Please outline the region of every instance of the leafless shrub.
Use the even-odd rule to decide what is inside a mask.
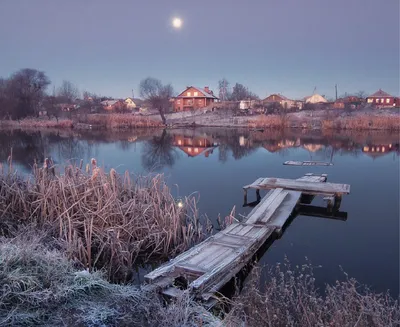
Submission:
[[[270,278],[260,289],[260,268],[254,269],[242,293],[233,300],[233,308],[226,320],[228,325],[240,325],[244,323],[247,326],[338,326],[376,326],[383,327],[400,326],[400,311],[398,303],[387,294],[377,294],[358,284],[356,280],[348,277],[332,286],[327,286],[325,293],[321,294],[315,285],[315,279],[313,273],[313,267],[308,263],[300,267],[292,267],[286,260],[283,266],[279,264],[273,267],[268,268],[268,274]]]

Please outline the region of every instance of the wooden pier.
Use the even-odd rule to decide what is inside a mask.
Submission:
[[[245,205],[247,201],[247,189],[255,189],[258,203],[249,214],[244,221],[231,224],[225,229],[159,267],[145,276],[146,282],[158,286],[163,294],[172,297],[176,297],[184,291],[188,291],[195,297],[204,301],[208,301],[248,263],[263,244],[281,234],[284,227],[288,220],[294,213],[343,220],[347,220],[347,214],[338,212],[342,194],[350,194],[350,186],[345,184],[326,183],[327,175],[306,174],[305,176],[295,180],[275,178],[260,178],[251,184],[243,187],[245,194]],[[327,209],[309,205],[315,196],[325,196],[328,201]],[[270,190],[261,201],[260,190]],[[335,198],[335,207],[331,204]]]
[[[311,161],[286,161],[282,164],[284,165],[297,166],[331,166],[334,164],[329,162]]]

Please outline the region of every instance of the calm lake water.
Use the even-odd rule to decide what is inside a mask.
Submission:
[[[93,157],[107,169],[113,167],[122,173],[126,170],[139,174],[151,171],[163,172],[177,197],[196,193],[199,197],[199,210],[215,222],[218,215],[227,216],[235,206],[237,215],[246,215],[252,208],[244,207],[242,186],[250,183],[260,177],[298,178],[309,172],[328,174],[328,181],[336,183],[346,183],[351,185],[351,194],[343,197],[341,211],[347,212],[349,218],[345,221],[303,216],[297,217],[279,240],[275,241],[263,257],[260,264],[272,264],[283,261],[286,255],[293,265],[306,263],[306,256],[313,265],[322,265],[315,272],[319,286],[345,277],[341,270],[379,292],[390,289],[393,296],[398,296],[399,292],[399,135],[379,132],[355,133],[341,132],[336,135],[324,135],[319,132],[286,131],[282,132],[215,129],[109,132],[103,131],[81,132],[74,131],[50,132],[0,131],[0,162],[6,162],[12,146],[14,163],[20,171],[29,172],[35,159],[40,162],[50,155],[56,163],[62,164],[69,160],[84,159],[86,163]],[[314,160],[332,162],[332,167],[299,167],[282,165],[285,160]],[[323,206],[327,205],[318,197],[312,204]],[[255,198],[255,193],[249,191],[249,201]]]

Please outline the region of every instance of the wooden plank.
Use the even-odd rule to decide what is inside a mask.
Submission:
[[[258,179],[253,182],[254,183],[248,184],[250,185],[243,186],[243,189],[253,188],[251,187],[256,186],[265,178],[258,178]]]
[[[200,266],[201,263],[208,259],[213,257],[218,256],[226,250],[218,244],[214,244],[214,242],[209,242],[209,243],[208,247],[203,249],[202,252],[198,253],[197,255],[193,256],[187,260],[181,261],[191,265]]]
[[[267,227],[264,227],[263,234],[257,241],[251,244],[251,246],[241,248],[237,251],[233,257],[229,257],[228,260],[223,261],[212,270],[208,272],[190,284],[190,288],[197,290],[202,289],[206,290],[211,287],[213,282],[216,281],[216,284],[220,284],[219,278],[228,281],[239,271],[244,267],[254,254],[266,241],[273,233],[275,229]]]
[[[288,179],[276,178],[267,178],[258,186],[263,189],[278,188],[283,188],[287,190],[301,191],[302,193],[309,194],[321,195],[330,194],[350,194],[350,185],[346,184],[328,183],[316,183],[308,181],[301,181]]]
[[[243,245],[248,242],[251,237],[245,236],[247,237],[239,238],[235,237],[235,235],[232,235],[224,233],[221,232],[221,233],[216,234],[219,236],[215,238],[214,242],[219,242],[234,246],[239,246]]]
[[[283,190],[282,188],[277,188],[277,189],[270,191],[261,201],[257,206],[253,208],[253,209],[249,214],[246,219],[246,223],[255,223],[268,208],[276,199]]]
[[[274,226],[280,229],[283,227],[295,208],[299,201],[301,196],[301,192],[293,191],[288,191],[285,199],[279,207],[274,212],[270,217],[266,217],[262,221],[270,226]]]
[[[206,272],[205,270],[200,267],[186,263],[180,263],[176,265],[175,266],[175,271],[200,276]]]
[[[267,209],[263,212],[261,212],[261,207],[259,211],[260,211],[258,215],[256,214],[251,217],[250,217],[249,221],[245,222],[252,223],[266,223],[268,220],[274,213],[278,208],[284,201],[288,193],[287,191],[283,191],[276,197],[274,202],[271,203]],[[255,222],[254,218],[256,218]]]

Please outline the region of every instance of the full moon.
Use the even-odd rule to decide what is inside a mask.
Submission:
[[[172,22],[173,27],[177,29],[180,29],[182,26],[182,20],[179,18],[174,18]]]

